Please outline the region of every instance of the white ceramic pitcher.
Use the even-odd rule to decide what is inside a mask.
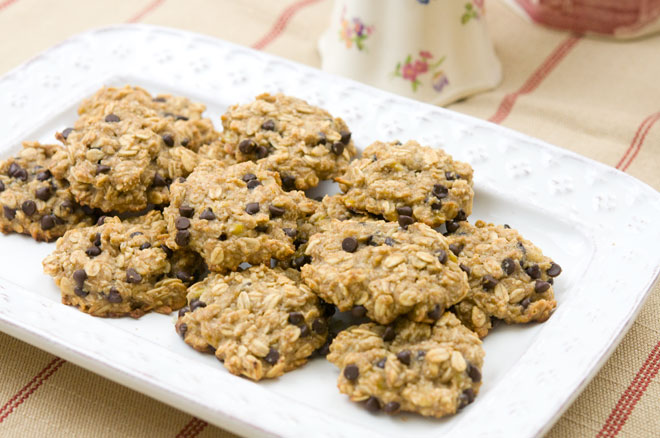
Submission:
[[[409,97],[435,104],[442,105],[497,86],[501,79],[501,66],[496,56],[484,22],[484,0],[335,0],[330,25],[319,41],[319,48],[322,58],[322,68],[327,71],[349,77],[377,87]]]

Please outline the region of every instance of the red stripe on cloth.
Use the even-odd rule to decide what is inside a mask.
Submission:
[[[603,426],[596,436],[598,438],[611,438],[616,437],[628,419],[635,406],[647,389],[649,384],[655,377],[660,369],[660,341],[652,350],[630,384],[621,396],[605,422]]]
[[[20,405],[65,363],[65,361],[59,358],[55,358],[49,363],[6,403],[0,409],[0,424]]]
[[[163,4],[165,0],[155,0],[140,11],[126,22],[130,23],[134,23],[140,21],[147,15]]]
[[[626,171],[641,149],[647,135],[650,130],[657,121],[660,120],[660,111],[647,117],[638,128],[634,137],[630,145],[616,166],[616,168],[621,170]]]
[[[517,91],[508,94],[504,97],[495,113],[488,120],[495,123],[501,123],[509,115],[513,108],[518,97],[524,94],[527,94],[535,90],[542,82],[580,40],[581,36],[569,36],[566,40],[562,41]]]
[[[194,438],[198,436],[206,427],[208,423],[193,416],[192,418],[179,432],[176,436],[176,438]]]
[[[318,2],[322,0],[301,0],[286,8],[281,14],[272,27],[269,32],[265,34],[262,38],[252,45],[252,47],[258,50],[262,50],[266,46],[274,40],[283,32],[291,18],[300,10],[310,5]]]
[[[17,1],[18,0],[6,0],[1,2],[0,3],[0,10],[2,10],[9,6]]]

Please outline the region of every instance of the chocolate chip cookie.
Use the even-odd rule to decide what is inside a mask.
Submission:
[[[66,162],[66,154],[64,148],[58,145],[46,145],[35,142],[24,142],[23,148],[17,156],[0,162],[0,230],[4,233],[17,233],[29,235],[38,241],[52,241],[63,235],[68,230],[78,227],[92,225],[94,220],[92,211],[85,212],[76,202],[70,191],[68,181],[57,177],[61,176],[58,172],[62,162]]]
[[[176,329],[188,344],[200,351],[215,351],[216,356],[232,374],[245,376],[253,380],[277,377],[305,364],[314,351],[324,343],[327,336],[328,327],[318,300],[308,287],[296,281],[297,271],[288,272],[256,265],[242,272],[235,272],[225,276],[213,273],[203,281],[190,287],[188,293],[188,306],[180,311]]]
[[[473,199],[472,180],[473,170],[468,164],[453,160],[451,156],[441,150],[420,146],[416,141],[409,141],[404,144],[397,142],[376,142],[365,149],[360,159],[353,161],[343,175],[335,179],[345,194],[343,200],[347,208],[382,216],[389,221],[398,220],[404,224],[416,221],[424,223],[432,227],[436,227],[449,220],[464,220],[471,213]]]
[[[459,268],[446,240],[443,236],[424,224],[416,223],[402,228],[396,223],[380,221],[359,222],[351,220],[341,221],[333,220],[322,232],[314,235],[309,240],[306,253],[312,261],[301,268],[302,276],[306,284],[324,300],[337,306],[340,311],[350,310],[355,306],[363,306],[369,318],[382,324],[389,324],[399,315],[406,314],[411,320],[430,322],[438,320],[446,309],[464,298],[468,290],[466,274]]]
[[[447,237],[452,251],[457,256],[460,266],[468,275],[470,290],[464,300],[454,306],[454,310],[463,323],[483,338],[492,326],[491,318],[497,318],[511,324],[526,323],[532,321],[542,322],[548,319],[556,306],[552,284],[562,270],[560,266],[544,255],[541,250],[510,227],[490,224],[479,221],[472,225],[464,221],[457,223],[457,229],[452,228]]]
[[[180,278],[172,278],[171,264],[168,258],[172,252],[162,244],[166,232],[166,224],[160,212],[153,211],[144,216],[123,221],[116,217],[106,217],[99,220],[100,225],[68,231],[57,243],[56,250],[43,261],[44,271],[53,277],[62,294],[62,302],[94,316],[113,317],[129,315],[137,318],[152,310],[161,313],[169,313],[184,306],[186,302],[186,287]]]
[[[217,135],[207,119],[200,119],[203,105],[190,103],[187,99],[164,96],[153,98],[141,88],[125,87],[120,89],[104,88],[82,104],[79,109],[80,117],[71,129],[65,130],[57,136],[66,145],[71,164],[67,177],[71,184],[71,190],[79,203],[103,210],[121,212],[142,210],[149,204],[163,204],[169,201],[168,185],[177,178],[187,176],[195,167],[199,158],[195,152],[203,142],[212,141]],[[170,110],[185,114],[171,114]]]
[[[351,133],[344,121],[333,116],[325,110],[311,105],[300,99],[281,94],[271,95],[266,93],[260,95],[251,103],[244,105],[233,105],[222,117],[223,130],[222,137],[226,152],[233,155],[238,162],[251,160],[263,163],[267,168],[280,172],[284,188],[304,190],[316,186],[320,180],[330,179],[342,174],[351,159],[356,156],[356,150],[351,137]]]
[[[365,408],[373,412],[381,410],[391,415],[400,411],[415,412],[425,416],[440,417],[452,414],[473,401],[479,390],[484,353],[480,340],[475,334],[462,325],[454,315],[447,312],[433,325],[417,323],[404,319],[399,320],[394,326],[382,326],[372,323],[355,326],[339,333],[330,346],[330,354],[326,357],[341,370],[338,380],[338,387],[341,392],[348,395],[352,401],[364,403]]]
[[[223,164],[212,159],[201,163],[185,181],[171,184],[171,203],[164,211],[170,236],[168,245],[173,249],[186,248],[200,253],[211,271],[224,272],[237,269],[243,261],[252,264],[269,263],[271,258],[284,259],[293,254],[295,249],[294,244],[299,224],[314,212],[317,202],[306,197],[303,192],[297,191],[286,192],[282,189],[279,175],[252,162],[242,163],[222,169]]]

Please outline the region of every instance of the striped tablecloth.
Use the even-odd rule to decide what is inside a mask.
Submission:
[[[487,21],[504,69],[504,80],[497,89],[451,105],[451,109],[505,125],[621,169],[660,190],[660,36],[625,43],[599,39],[589,39],[550,30],[530,24],[496,0],[488,5]],[[181,28],[219,37],[317,67],[320,63],[315,41],[326,25],[331,6],[331,0],[119,0],[112,2],[81,0],[0,0],[0,74],[69,36],[90,28],[123,22],[142,22]],[[23,437],[229,437],[233,435],[1,333],[0,335],[0,437]],[[660,437],[660,317],[660,289],[657,285],[632,328],[608,362],[548,434],[548,438],[571,437]]]

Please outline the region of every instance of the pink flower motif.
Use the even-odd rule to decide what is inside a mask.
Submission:
[[[480,9],[483,9],[484,5],[484,0],[473,0],[473,4]]]
[[[408,63],[403,66],[402,73],[403,78],[408,80],[415,81],[417,77],[417,72],[412,64]]]
[[[432,58],[432,54],[428,51],[420,51],[419,54],[420,57],[423,58],[428,59]]]
[[[446,75],[443,71],[438,71],[440,72],[435,73],[432,79],[432,83],[433,87],[437,92],[441,92],[444,88],[445,86],[449,85],[449,81]]]
[[[414,64],[414,69],[418,75],[426,72],[428,71],[428,65],[426,61],[418,60],[416,60]]]

